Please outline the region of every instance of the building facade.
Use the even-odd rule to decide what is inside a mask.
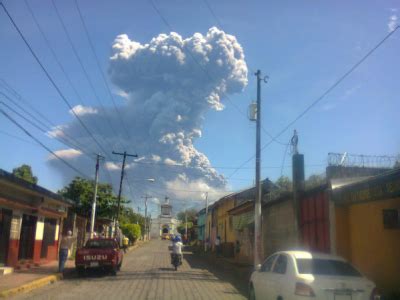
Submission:
[[[169,202],[167,197],[164,202],[161,206],[161,214],[156,218],[151,220],[151,224],[150,237],[153,238],[159,238],[164,235],[173,234],[177,234],[177,228],[180,223],[177,219],[173,218],[172,211],[172,206]]]
[[[73,203],[56,194],[37,185],[31,184],[3,170],[0,170],[0,264],[4,266],[19,267],[25,264],[38,264],[57,259],[59,237],[62,230],[62,221],[67,215],[67,210]]]

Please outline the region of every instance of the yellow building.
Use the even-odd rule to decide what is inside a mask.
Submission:
[[[217,236],[220,236],[222,243],[234,243],[236,239],[235,236],[232,223],[232,216],[229,215],[228,211],[235,207],[235,199],[233,194],[224,197],[219,200],[216,204],[217,214],[217,233],[216,231]]]
[[[334,231],[336,252],[350,261],[364,274],[376,283],[378,288],[384,294],[400,293],[400,169],[387,173],[369,178],[363,181],[346,186],[333,191],[332,198],[335,205],[335,222]]]

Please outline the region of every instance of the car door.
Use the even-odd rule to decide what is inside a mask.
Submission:
[[[253,283],[255,291],[256,297],[258,299],[270,299],[270,278],[273,265],[278,255],[272,255],[265,260],[255,277],[256,279],[254,283]]]
[[[283,293],[287,288],[289,284],[287,276],[288,266],[288,257],[284,254],[280,254],[276,260],[273,266],[269,282],[270,290],[269,295],[271,295],[271,299],[278,299],[278,297],[283,297]]]

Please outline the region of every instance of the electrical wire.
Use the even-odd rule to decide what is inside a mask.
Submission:
[[[29,0],[24,0],[25,4],[26,5],[31,16],[43,39],[44,40],[47,47],[50,51],[55,61],[63,74],[67,81],[67,82],[73,91],[75,95],[83,105],[87,105],[73,83],[70,77],[66,71],[59,58],[46,35],[42,27],[36,17],[33,10],[30,5],[28,1]],[[98,131],[96,132],[101,132],[99,125],[97,122],[93,122],[94,129]],[[108,142],[103,138],[102,137],[103,143],[107,143],[107,145],[110,149],[110,143]]]
[[[199,62],[190,51],[185,51],[186,49],[184,44],[182,48],[191,58],[195,63],[203,72],[211,82],[214,82],[215,80],[211,75]],[[163,15],[153,1],[154,0],[149,0],[150,3],[154,10],[159,16],[163,22],[168,28],[169,30],[173,31],[173,28],[168,21]],[[239,107],[230,97],[227,93],[222,92],[225,97],[238,112],[246,118],[246,121],[248,118],[247,116]],[[261,126],[263,131],[270,137],[272,141],[277,142],[278,144],[286,146],[286,144],[281,142],[275,138],[263,127]]]
[[[320,96],[309,105],[307,107],[276,135],[273,137],[278,138],[285,132],[295,123],[300,119],[317,104],[323,99],[334,89],[345,79],[353,72],[371,55],[381,46],[385,43],[384,42],[400,28],[400,25],[390,32],[382,39],[369,51],[359,60],[347,71],[337,80]],[[238,166],[235,170],[230,176],[233,176],[239,169],[245,165],[255,157],[255,154]],[[260,149],[263,150],[269,146],[272,142],[268,142]]]
[[[92,81],[89,76],[87,71],[80,57],[76,48],[68,31],[65,23],[62,18],[60,13],[54,1],[55,0],[51,0],[52,4],[57,17],[67,38],[67,40],[82,71],[86,80],[88,83],[92,92],[95,97],[96,100],[104,115],[105,116],[107,116],[107,114],[104,106],[100,99],[100,98],[96,90]],[[117,137],[119,135],[118,134],[109,118],[105,118],[109,124],[110,128]],[[104,151],[104,152],[106,156],[107,151]]]
[[[0,107],[0,113],[2,114],[10,121],[19,128],[27,135],[31,138],[42,147],[49,152],[49,153],[62,162],[71,169],[85,178],[91,178],[85,174],[81,171],[59,156],[45,145],[39,140],[36,138],[27,130],[20,124],[9,115],[2,109]]]
[[[63,101],[68,106],[75,117],[79,122],[82,127],[90,136],[100,149],[105,152],[104,149],[93,135],[86,125],[83,122],[73,109],[73,108],[69,102],[51,76],[38,57],[21,31],[8,11],[6,7],[2,1],[0,4],[11,22],[14,27],[29,50],[31,54],[39,65],[42,70]]]
[[[125,122],[123,118],[121,113],[116,104],[115,98],[112,93],[108,82],[105,77],[104,73],[100,65],[99,59],[94,47],[94,45],[89,33],[88,29],[82,14],[77,0],[75,0],[74,3],[79,15],[79,17],[84,29],[85,35],[89,43],[90,47],[91,50],[95,59],[96,64],[108,93],[109,96],[111,100],[115,110],[119,117],[119,119],[123,128],[128,139],[132,140],[132,138],[128,130]]]

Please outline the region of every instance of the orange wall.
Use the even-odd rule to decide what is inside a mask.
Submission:
[[[336,231],[337,253],[351,261],[357,268],[369,278],[375,282],[380,290],[385,293],[396,291],[400,291],[400,229],[384,229],[383,220],[383,209],[392,208],[400,209],[400,198],[384,200],[352,205],[347,208],[336,208],[335,212],[336,216]]]
[[[234,208],[234,200],[232,199],[225,199],[218,205],[217,218],[218,230],[218,234],[221,238],[222,243],[223,242],[235,242],[236,238],[233,228],[230,226],[229,217],[228,211],[233,208]]]

